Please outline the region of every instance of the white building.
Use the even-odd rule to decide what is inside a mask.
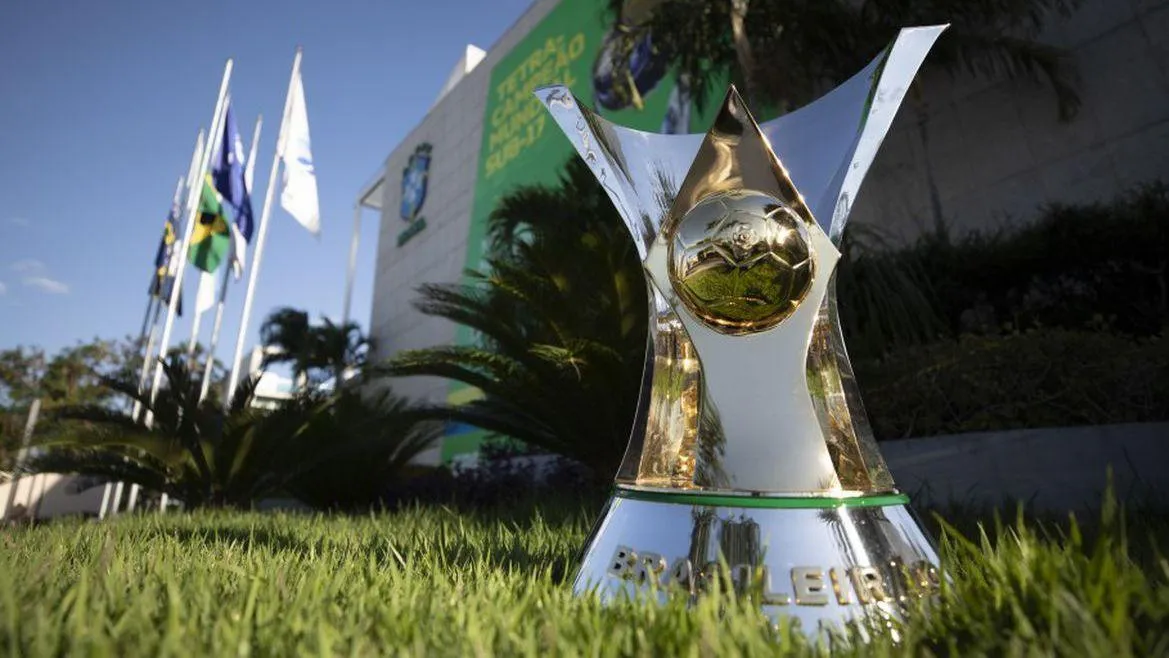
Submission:
[[[1007,218],[1025,219],[1047,201],[1080,202],[1104,199],[1139,182],[1169,177],[1169,0],[1086,0],[1074,17],[1052,21],[1043,41],[1068,49],[1079,72],[1083,106],[1074,121],[1059,122],[1053,93],[1031,82],[995,82],[962,77],[955,79],[928,68],[921,76],[921,100],[907,100],[870,173],[852,217],[908,238],[930,225],[938,212],[957,230],[989,225]],[[469,46],[431,110],[386,159],[384,167],[360,193],[356,204],[379,212],[380,225],[370,331],[377,344],[377,359],[397,352],[467,340],[451,323],[422,315],[411,306],[420,283],[460,282],[464,268],[480,266],[485,218],[498,196],[517,183],[549,181],[572,151],[529,92],[535,84],[565,82],[586,102],[604,97],[603,85],[591,84],[609,27],[601,22],[603,0],[537,0],[486,54]],[[662,130],[676,92],[669,74],[650,66],[643,71],[645,109],[605,112],[614,121],[648,130]],[[415,398],[458,401],[472,394],[430,377],[395,381],[396,392]],[[426,459],[434,462],[474,448],[476,433],[456,427]],[[688,131],[706,132],[706,121],[694,111]]]

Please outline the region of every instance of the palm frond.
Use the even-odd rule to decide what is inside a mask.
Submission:
[[[65,448],[61,447],[46,450],[31,456],[26,467],[30,473],[57,473],[101,477],[111,480],[130,482],[152,490],[172,492],[171,481],[168,473],[158,465],[140,457],[112,450],[92,448]]]

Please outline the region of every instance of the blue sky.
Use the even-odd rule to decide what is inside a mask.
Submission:
[[[185,173],[198,129],[209,125],[224,62],[233,57],[232,102],[246,143],[258,112],[265,116],[252,196],[259,217],[295,46],[304,46],[303,73],[321,205],[322,237],[316,240],[279,207],[277,193],[250,328],[249,345],[258,339],[258,326],[269,310],[285,304],[340,318],[354,198],[392,149],[424,116],[468,42],[488,49],[530,4],[530,0],[444,1],[275,0],[243,2],[152,2],[148,0],[16,0],[0,4],[0,350],[23,343],[55,350],[80,340],[136,334],[142,321],[152,261],[177,178]],[[366,211],[352,316],[365,327],[369,317],[377,235],[376,214]],[[239,323],[244,285],[231,289],[219,354],[226,362]],[[189,339],[190,316],[176,327],[172,345]],[[188,276],[185,297],[193,305],[195,277]]]

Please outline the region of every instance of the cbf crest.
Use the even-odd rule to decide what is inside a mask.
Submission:
[[[416,147],[415,151],[410,157],[407,165],[403,171],[400,215],[403,221],[413,222],[417,217],[426,198],[428,175],[432,146],[426,142]]]
[[[400,210],[400,218],[410,226],[398,235],[398,246],[402,245],[419,232],[425,228],[425,219],[419,215],[427,194],[429,168],[431,160],[432,144],[422,143],[417,146],[403,171]]]

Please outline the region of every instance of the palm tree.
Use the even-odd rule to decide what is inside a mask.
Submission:
[[[650,34],[655,49],[691,81],[696,100],[701,107],[727,74],[736,81],[752,105],[766,104],[781,112],[800,107],[861,69],[884,48],[902,26],[947,23],[951,26],[934,47],[926,65],[939,67],[952,74],[964,73],[993,78],[1026,76],[1048,82],[1054,91],[1062,118],[1071,118],[1079,104],[1063,50],[1035,41],[1037,34],[1052,16],[1068,15],[1078,7],[1081,0],[935,0],[931,2],[909,2],[905,0],[755,0],[609,0],[610,12],[622,21],[625,33],[631,40]],[[627,79],[629,58],[615,60],[614,79]]]
[[[304,311],[288,307],[281,307],[271,313],[261,325],[261,342],[267,347],[276,348],[264,358],[264,367],[273,363],[290,363],[295,379],[299,380],[307,375],[313,364],[314,341],[308,313]]]
[[[334,378],[335,386],[339,388],[348,370],[362,366],[373,346],[373,340],[364,335],[358,323],[348,322],[342,325],[325,318],[323,324],[313,328],[315,352],[313,362],[314,366],[322,371],[331,373]]]
[[[305,432],[329,447],[324,456],[309,468],[289,481],[285,487],[298,499],[319,508],[356,508],[367,507],[381,500],[389,486],[408,477],[412,470],[411,460],[437,440],[440,428],[431,423],[423,423],[405,399],[395,397],[387,391],[379,394],[349,390],[340,390],[334,394],[304,393],[295,404],[305,405],[322,398],[329,400],[322,412],[316,414]]]
[[[265,359],[265,366],[274,363],[291,363],[295,379],[318,385],[332,376],[339,387],[346,372],[363,364],[373,343],[355,322],[348,322],[341,326],[325,317],[322,324],[315,325],[310,322],[307,312],[289,307],[282,307],[271,313],[261,327],[261,339],[265,346],[273,348]]]
[[[406,412],[404,403],[385,397],[372,404],[350,392],[339,396],[307,392],[272,412],[254,408],[251,403],[257,378],[246,379],[226,409],[213,402],[199,402],[199,381],[192,378],[180,356],[163,364],[168,385],[151,404],[148,395],[139,395],[135,381],[108,381],[110,388],[140,401],[154,416],[149,428],[123,413],[104,407],[78,407],[59,410],[37,445],[38,453],[30,462],[29,471],[73,473],[128,481],[182,499],[187,506],[246,506],[264,496],[301,489],[313,490],[314,472],[340,460],[358,471],[346,475],[361,480],[360,468],[388,479],[400,474],[404,465],[432,442],[434,433],[417,425],[417,419]]]
[[[39,454],[31,460],[30,470],[34,472],[68,472],[121,479],[166,492],[194,506],[224,502],[216,490],[209,438],[224,427],[226,416],[245,413],[254,387],[254,380],[246,381],[227,410],[216,410],[216,405],[198,403],[199,383],[187,368],[184,355],[176,354],[163,363],[166,384],[152,403],[149,393],[138,392],[137,381],[110,379],[105,382],[110,391],[121,393],[139,402],[153,418],[149,427],[131,416],[108,407],[92,405],[65,407],[56,411],[37,444]]]
[[[572,158],[555,186],[522,187],[503,198],[491,217],[489,231],[494,244],[487,271],[474,273],[470,285],[423,285],[416,307],[428,315],[445,318],[473,329],[479,336],[478,346],[443,346],[401,353],[376,371],[399,376],[428,375],[448,378],[480,389],[482,398],[459,406],[438,405],[421,409],[430,417],[463,422],[575,459],[590,467],[599,479],[612,478],[624,452],[635,410],[646,349],[647,305],[645,283],[634,245],[608,198],[582,161]]]

